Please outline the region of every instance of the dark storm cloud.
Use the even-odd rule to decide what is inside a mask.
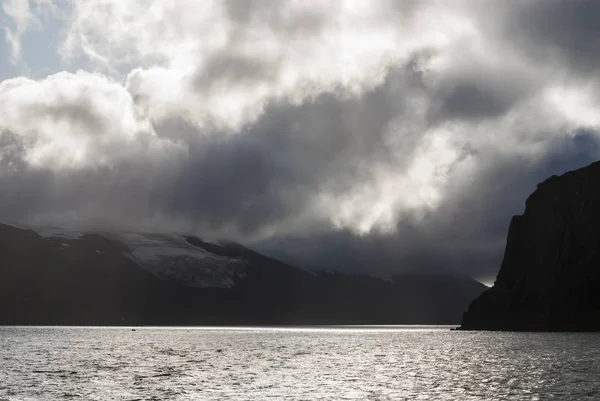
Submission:
[[[319,193],[342,194],[368,178],[367,167],[376,162],[394,162],[397,169],[403,169],[418,144],[418,132],[411,138],[408,134],[403,138],[401,151],[407,155],[406,160],[392,161],[392,155],[398,148],[390,149],[385,142],[388,124],[395,118],[411,110],[398,97],[398,91],[418,91],[421,84],[416,71],[409,66],[389,72],[385,84],[359,98],[353,97],[342,100],[330,94],[322,95],[310,102],[299,105],[274,103],[267,107],[261,118],[239,135],[216,135],[198,138],[196,134],[188,137],[191,157],[184,164],[174,186],[168,208],[172,214],[183,214],[191,219],[209,224],[214,230],[225,222],[235,223],[244,234],[254,234],[263,226],[296,218],[300,214],[310,211],[312,199]],[[193,126],[186,131],[194,133]]]
[[[433,122],[444,122],[451,120],[477,121],[478,120],[500,118],[514,107],[538,94],[544,87],[544,78],[538,74],[527,65],[514,60],[505,60],[499,59],[495,62],[489,60],[479,61],[476,55],[458,53],[456,64],[451,70],[442,72],[438,75],[435,84],[430,87],[430,95],[432,102],[428,118]],[[424,59],[435,58],[436,54],[425,54]],[[492,53],[491,57],[493,61],[497,55]]]
[[[503,32],[506,38],[518,46],[522,46],[531,57],[539,62],[545,62],[552,61],[570,65],[580,72],[587,73],[597,71],[600,60],[600,25],[597,21],[600,17],[600,2],[593,0],[537,0],[520,2],[507,2],[506,9]]]
[[[500,116],[510,109],[518,99],[519,93],[504,93],[491,85],[491,82],[479,81],[468,79],[463,82],[453,82],[451,87],[439,94],[437,102],[437,106],[433,111],[433,120],[442,121],[449,119],[480,119]],[[495,79],[490,76],[489,80]]]
[[[19,79],[0,83],[0,128],[8,127],[0,136],[0,220],[96,227],[140,227],[163,231],[182,230],[245,241],[279,257],[313,267],[369,271],[384,274],[399,270],[454,271],[482,278],[493,276],[500,263],[510,216],[522,212],[526,198],[545,177],[587,164],[599,156],[596,106],[577,85],[592,79],[598,55],[594,17],[600,7],[593,1],[564,1],[488,2],[474,7],[471,2],[411,1],[394,2],[334,2],[312,7],[293,2],[229,1],[212,5],[226,8],[198,24],[181,4],[171,7],[159,25],[133,2],[119,2],[123,7],[97,9],[90,1],[78,2],[80,13],[67,36],[87,39],[79,52],[103,63],[126,53],[129,61],[168,60],[164,64],[134,70],[122,81],[96,73],[61,74],[36,82]],[[106,21],[135,19],[147,35],[131,37],[129,31],[106,30]],[[563,94],[577,93],[574,100]]]
[[[362,271],[367,270],[384,275],[397,271],[409,271],[465,274],[488,282],[492,282],[501,262],[511,216],[524,212],[525,200],[535,189],[538,183],[554,175],[587,165],[600,157],[600,141],[598,133],[582,130],[572,137],[566,137],[556,143],[551,152],[541,160],[532,164],[528,159],[510,158],[499,158],[490,162],[466,191],[453,193],[441,207],[421,221],[399,221],[397,232],[390,235],[372,234],[359,236],[348,231],[332,232],[306,237],[294,237],[269,239],[255,244],[258,249],[292,263],[338,270]]]
[[[225,87],[225,88],[233,82],[246,82],[249,84],[266,79],[276,71],[266,62],[238,55],[229,51],[224,51],[210,59],[204,67],[198,72],[193,80],[194,87],[198,90],[206,90],[216,86],[217,89]]]
[[[253,235],[269,224],[284,221],[310,208],[310,199],[318,192],[334,193],[348,190],[359,180],[365,165],[391,157],[383,142],[387,125],[391,120],[404,112],[402,102],[396,99],[398,90],[410,90],[419,82],[411,68],[404,68],[390,73],[385,84],[361,97],[352,97],[342,100],[327,94],[300,105],[272,103],[259,120],[240,134],[228,135],[213,132],[200,135],[195,127],[180,119],[169,120],[155,125],[156,133],[178,143],[184,143],[187,150],[171,167],[158,160],[141,158],[120,161],[109,166],[86,169],[75,168],[57,171],[27,166],[24,161],[24,144],[19,142],[19,136],[3,134],[3,151],[20,170],[18,175],[7,175],[3,187],[13,189],[4,199],[3,217],[25,217],[33,213],[52,215],[64,208],[80,215],[96,215],[95,222],[143,219],[146,214],[163,213],[184,219],[210,230],[217,230],[231,223],[244,235]],[[78,111],[68,108],[54,108],[56,118],[64,118]],[[408,155],[417,144],[418,137],[404,139],[404,150]],[[44,196],[35,196],[32,202],[22,203],[20,199],[42,191]],[[76,121],[90,116],[77,114]],[[46,177],[45,185],[40,185],[41,177]]]

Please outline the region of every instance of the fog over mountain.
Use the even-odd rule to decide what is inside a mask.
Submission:
[[[0,14],[5,41],[0,44],[0,221],[82,228],[141,228],[157,231],[183,231],[238,241],[295,264],[341,269],[378,271],[447,269],[482,279],[493,278],[499,266],[510,216],[523,212],[523,200],[545,177],[587,164],[600,156],[600,80],[598,72],[600,3],[593,0],[528,0],[524,1],[416,0],[254,1],[3,0]]]

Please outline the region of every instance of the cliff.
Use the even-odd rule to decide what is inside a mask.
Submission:
[[[527,200],[524,215],[513,216],[509,229],[503,261],[494,285],[471,303],[462,320],[461,329],[486,330],[543,331],[600,331],[600,161],[586,167],[569,172],[561,176],[553,176],[540,184]]]
[[[0,325],[264,325],[299,324],[455,324],[471,299],[483,291],[484,285],[464,277],[399,274],[386,279],[363,275],[348,275],[304,270],[257,253],[239,244],[225,241],[211,241],[174,233],[111,233],[26,229],[0,224]]]

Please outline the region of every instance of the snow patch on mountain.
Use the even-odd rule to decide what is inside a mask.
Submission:
[[[46,239],[53,238],[69,239],[71,240],[76,239],[80,239],[85,233],[78,231],[72,230],[68,230],[52,227],[44,227],[40,228],[36,227],[37,228],[32,228],[37,234]]]
[[[166,234],[128,233],[111,234],[112,238],[118,240],[128,247],[129,251],[127,256],[140,266],[153,274],[166,279],[173,279],[185,285],[204,288],[208,287],[229,288],[235,285],[236,278],[245,278],[246,263],[242,258],[217,255],[199,247],[189,244],[182,235],[176,233]]]
[[[94,234],[122,244],[126,246],[125,256],[147,271],[163,279],[171,279],[188,286],[204,288],[210,287],[223,288],[229,288],[235,285],[237,279],[245,278],[246,262],[243,258],[219,255],[187,242],[185,236],[177,233],[110,232],[110,233],[98,231],[88,232],[52,227],[27,227],[35,232],[43,238],[49,240],[57,240],[57,245],[62,250],[69,249],[71,240],[79,240],[88,234]],[[220,247],[222,241],[202,239],[202,243]],[[100,255],[105,252],[96,249],[96,253]]]

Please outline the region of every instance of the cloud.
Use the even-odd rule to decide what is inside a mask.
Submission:
[[[573,1],[557,0],[547,1],[525,1],[508,8],[505,13],[506,20],[503,31],[510,40],[514,40],[517,46],[521,47],[532,59],[558,65],[566,65],[578,73],[590,74],[597,71],[600,54],[600,43],[598,39],[600,32],[600,28],[596,22],[600,14],[600,3],[593,0],[577,0]]]
[[[600,156],[599,133],[583,130],[570,137],[563,137],[555,142],[541,158],[532,160],[528,157],[497,155],[479,166],[478,170],[462,183],[454,181],[457,186],[446,192],[444,202],[434,211],[417,220],[406,219],[399,221],[396,232],[383,234],[375,232],[359,236],[349,230],[334,231],[267,238],[254,244],[257,249],[289,262],[305,266],[316,266],[328,269],[364,271],[385,275],[391,272],[404,270],[422,272],[451,272],[468,275],[492,284],[502,259],[506,236],[511,215],[522,213],[526,197],[535,190],[538,183],[553,175],[577,168],[597,160]]]
[[[10,188],[0,199],[0,220],[95,226],[130,226],[166,230],[185,230],[242,240],[285,258],[304,264],[386,271],[403,268],[435,270],[442,266],[476,276],[492,275],[499,263],[510,214],[521,213],[525,197],[545,175],[582,165],[598,156],[599,104],[593,58],[593,40],[583,41],[593,27],[587,20],[595,5],[585,1],[472,2],[466,1],[280,1],[275,6],[264,2],[76,0],[53,9],[68,19],[59,51],[65,62],[86,60],[85,68],[76,72],[59,71],[41,80],[18,77],[0,82],[0,188]],[[37,1],[37,8],[5,8],[18,28],[44,19],[37,15],[57,4]]]

